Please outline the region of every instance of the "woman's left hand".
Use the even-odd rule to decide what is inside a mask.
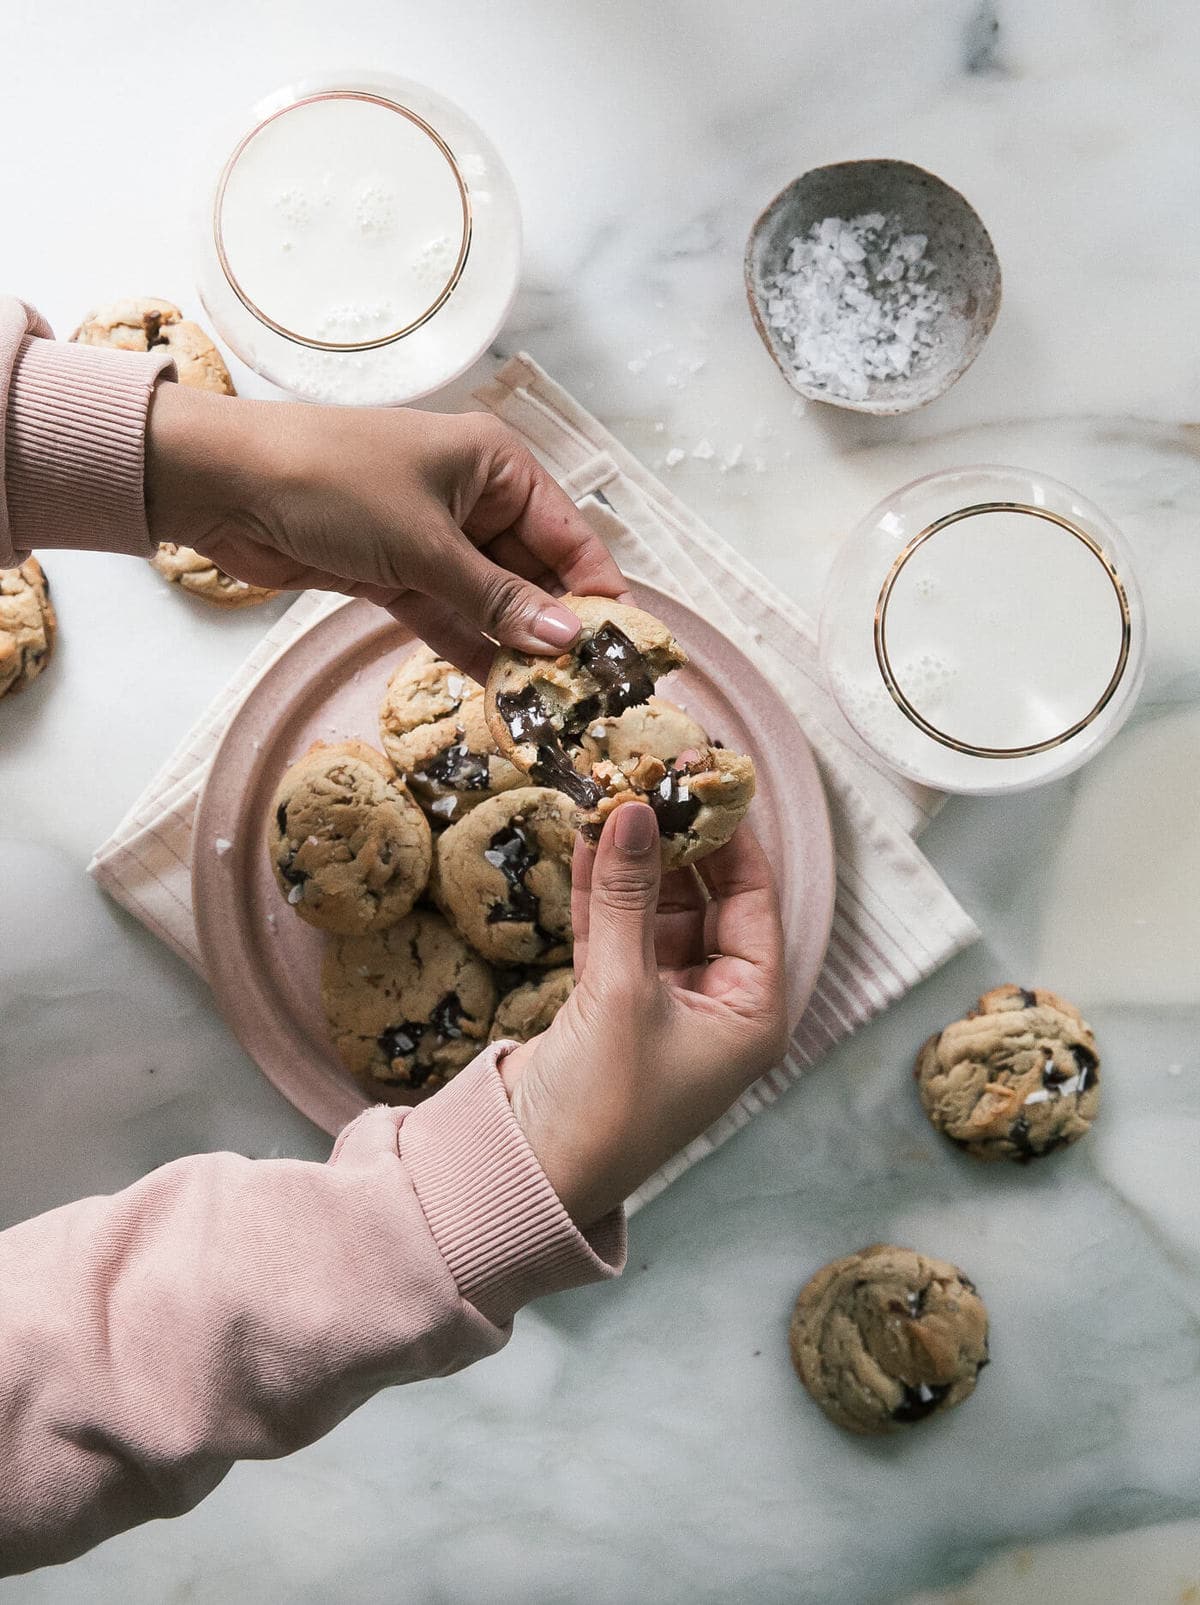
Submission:
[[[194,547],[230,574],[254,584],[283,589],[320,588],[366,597],[383,606],[464,671],[482,680],[494,650],[493,641],[532,653],[557,654],[575,641],[579,619],[555,600],[553,589],[619,597],[626,588],[617,565],[569,498],[510,430],[489,414],[444,415],[411,410],[322,407],[221,397],[165,382],[154,395],[147,441],[146,496],[152,537]]]

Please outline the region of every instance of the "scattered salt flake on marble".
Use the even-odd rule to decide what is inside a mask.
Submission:
[[[674,467],[684,460],[686,454],[684,450],[678,447],[672,447],[665,455],[664,461],[667,467]]]
[[[743,454],[743,445],[739,442],[733,446],[725,456],[722,466],[726,469],[731,469],[736,467],[741,461]]]
[[[656,433],[662,433],[665,429],[665,425],[661,420],[655,422],[653,425],[653,431]]]
[[[703,358],[698,358],[691,361],[687,366],[688,373],[693,375],[702,371],[707,366],[707,360]]]
[[[702,438],[693,449],[691,454],[693,458],[701,460],[711,460],[715,455],[715,448],[707,438]]]
[[[1177,1076],[1181,1074],[1184,1068],[1182,1064],[1178,1063],[1171,1063],[1166,1068],[1167,1074],[1173,1076]]]
[[[629,372],[635,374],[639,374],[645,371],[647,365],[645,360],[641,358],[635,358],[629,360],[626,365]]]
[[[752,466],[755,472],[762,473],[766,471],[768,466],[766,458],[760,455],[755,455],[752,461]]]
[[[231,850],[233,845],[232,841],[227,838],[221,837],[216,837],[213,844],[215,852],[219,856],[224,856]]]
[[[299,903],[303,897],[303,885],[296,885],[291,888],[287,895],[287,902],[293,906]]]

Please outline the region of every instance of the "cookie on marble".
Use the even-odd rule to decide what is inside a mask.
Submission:
[[[101,307],[87,315],[69,339],[75,343],[138,352],[166,348],[175,363],[179,383],[223,395],[234,395],[233,384],[224,360],[212,340],[198,324],[184,318],[180,308],[158,297],[126,298]]]
[[[1031,1161],[1078,1141],[1088,1131],[1100,1108],[1099,1057],[1093,1034],[1075,1006],[1050,991],[1006,985],[986,993],[968,1015],[928,1039],[919,1052],[914,1073],[923,1107],[932,1124],[959,1147],[976,1158]]]
[[[253,585],[228,574],[206,557],[189,547],[165,542],[159,544],[150,561],[153,568],[170,583],[176,584],[184,591],[211,605],[226,609],[233,609],[257,605],[278,596],[278,591]]]
[[[419,908],[386,929],[364,936],[335,936],[326,950],[322,970],[322,1000],[333,1041],[346,1068],[378,1096],[390,1089],[435,1090],[464,1068],[486,1043],[495,1005],[495,990],[490,967],[464,943],[438,912]]]
[[[574,990],[574,972],[570,966],[554,969],[520,984],[503,996],[498,1003],[490,1034],[490,1041],[508,1039],[523,1043],[547,1030],[555,1017]]]
[[[527,783],[527,777],[499,753],[485,719],[483,688],[424,645],[403,659],[389,681],[380,711],[380,739],[385,752],[435,824],[449,824],[492,796]]]
[[[426,818],[381,754],[363,742],[348,741],[329,745],[318,742],[286,771],[274,795],[268,825],[268,847],[277,885],[297,915],[313,926],[336,934],[355,935],[384,930],[407,915],[427,886],[432,858],[431,832]]]
[[[520,787],[486,800],[441,834],[436,843],[436,869],[430,891],[458,931],[482,955],[498,965],[558,966],[570,958],[572,947],[571,908],[571,863],[574,839],[574,812],[564,795],[550,788]]]
[[[90,314],[69,338],[77,343],[141,352],[166,347],[175,363],[178,381],[183,385],[229,396],[236,394],[232,379],[218,348],[199,325],[184,318],[180,309],[169,302],[155,298],[130,298],[101,308]],[[161,543],[150,563],[163,578],[201,600],[224,609],[254,606],[279,594],[276,590],[253,585],[229,575],[193,549],[173,543]]]
[[[51,657],[57,632],[57,618],[49,593],[49,585],[40,563],[32,556],[18,567],[0,570],[0,697],[21,691],[42,672]]]
[[[861,1435],[893,1432],[960,1404],[974,1389],[979,1371],[989,1362],[987,1313],[975,1285],[955,1265],[893,1245],[876,1244],[826,1265],[811,1278],[799,1295],[790,1324],[789,1341],[793,1365],[808,1392],[835,1424]]]
[[[756,781],[752,760],[708,745],[682,751],[670,765],[651,754],[632,751],[620,763],[605,758],[587,765],[584,743],[598,722],[649,702],[657,679],[687,660],[668,628],[647,612],[603,598],[568,595],[561,600],[582,620],[581,637],[570,651],[550,660],[504,648],[497,654],[488,678],[486,704],[489,726],[501,752],[540,784],[557,787],[577,806],[580,831],[595,841],[611,809],[632,799],[648,803],[658,816],[664,868],[695,862],[727,842],[748,809]]]

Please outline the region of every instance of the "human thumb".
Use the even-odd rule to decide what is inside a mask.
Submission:
[[[600,840],[592,871],[588,923],[588,971],[599,965],[603,977],[634,973],[652,977],[656,972],[654,925],[661,877],[658,821],[652,809],[643,802],[627,802],[612,810]]]

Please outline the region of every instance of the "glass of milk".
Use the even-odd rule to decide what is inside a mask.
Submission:
[[[411,401],[456,379],[489,347],[511,307],[519,278],[521,229],[515,190],[499,155],[480,129],[458,107],[426,87],[388,75],[359,72],[305,80],[260,101],[224,156],[202,221],[200,295],[219,333],[247,365],[292,394],[318,402],[385,406]]]
[[[850,535],[832,571],[820,622],[820,656],[832,693],[855,730],[889,765],[927,784],[951,792],[980,794],[1025,789],[1059,777],[1086,761],[1115,734],[1131,710],[1145,671],[1145,615],[1126,547],[1113,523],[1076,491],[1041,474],[996,465],[947,470],[916,481],[881,502]]]

